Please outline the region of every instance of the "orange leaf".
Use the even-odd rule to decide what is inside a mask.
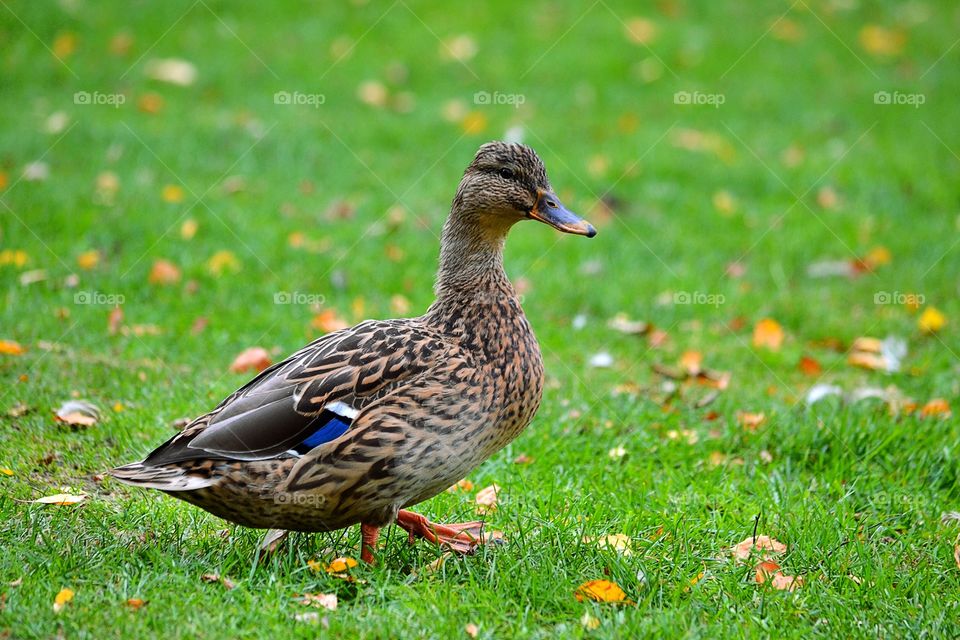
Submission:
[[[180,203],[184,198],[184,191],[182,187],[178,185],[168,184],[162,188],[161,196],[164,201],[170,203]]]
[[[131,598],[127,600],[125,604],[133,610],[138,610],[148,603],[146,601],[139,598]]]
[[[72,589],[64,587],[59,591],[55,597],[53,608],[55,613],[59,613],[73,598],[75,594]]]
[[[772,576],[771,584],[775,589],[793,591],[797,588],[803,585],[803,577],[788,576],[778,572]]]
[[[326,309],[312,318],[311,322],[311,326],[316,329],[328,333],[340,330],[348,327],[349,323],[340,316],[335,309]]]
[[[267,351],[261,347],[251,347],[238,354],[230,366],[230,371],[234,373],[243,373],[249,371],[254,371],[258,372],[262,371],[271,365],[270,357]]]
[[[327,573],[342,573],[358,565],[358,563],[355,559],[348,557],[337,557],[327,565],[325,569]]]
[[[923,312],[918,320],[918,326],[921,332],[928,334],[936,333],[942,329],[948,323],[945,315],[937,309],[933,307],[927,307]]]
[[[951,410],[947,401],[941,398],[935,398],[926,403],[922,408],[920,414],[923,418],[940,416],[945,418],[951,416]]]
[[[755,581],[760,584],[764,583],[768,579],[773,575],[779,573],[780,567],[777,563],[769,560],[765,560],[758,564],[755,570]]]
[[[478,492],[475,499],[477,512],[481,514],[488,513],[496,510],[500,488],[497,484],[492,484]]]
[[[0,354],[7,355],[22,355],[26,351],[17,341],[2,339],[4,340],[0,340]]]
[[[181,279],[181,271],[171,262],[162,259],[154,260],[148,279],[148,283],[164,285],[175,283]]]
[[[819,362],[814,358],[806,356],[802,356],[798,364],[799,370],[804,374],[810,376],[817,376],[822,372],[822,368]]]
[[[605,602],[618,603],[627,602],[625,593],[616,583],[605,580],[593,580],[581,584],[577,589],[575,596],[578,601],[590,600],[598,602]]]
[[[748,559],[754,551],[759,551],[761,557],[765,559],[771,556],[782,554],[786,551],[786,545],[766,535],[758,535],[760,536],[746,538],[730,549],[736,560],[741,561]]]
[[[771,318],[766,318],[761,320],[755,325],[753,335],[753,345],[756,347],[763,347],[774,351],[778,351],[783,343],[784,333],[780,324]]]
[[[765,415],[763,412],[755,413],[737,411],[736,416],[738,422],[745,430],[754,431],[765,421]]]
[[[690,375],[695,376],[699,374],[702,369],[703,354],[700,351],[686,351],[681,355],[680,362],[681,367]]]
[[[96,267],[100,261],[100,253],[96,250],[92,250],[81,253],[77,258],[77,263],[80,268],[86,270],[90,270]]]

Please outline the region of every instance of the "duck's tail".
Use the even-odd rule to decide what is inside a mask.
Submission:
[[[128,485],[167,491],[190,491],[208,487],[216,482],[216,478],[192,473],[177,465],[146,465],[142,462],[136,462],[112,469],[108,473],[121,482]]]

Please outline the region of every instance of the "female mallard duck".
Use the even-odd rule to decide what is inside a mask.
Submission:
[[[410,533],[466,554],[481,540],[480,522],[442,526],[404,509],[442,492],[516,437],[530,422],[539,406],[543,384],[543,366],[538,344],[503,268],[502,250],[508,230],[519,220],[536,219],[566,233],[594,237],[594,227],[564,208],[550,186],[543,163],[530,147],[493,141],[482,146],[464,173],[442,232],[436,299],[423,317],[366,322],[324,336],[267,369],[139,462],[113,469],[112,475],[128,484],[161,490],[240,525],[286,531],[330,531],[362,523],[362,559],[371,563],[379,529],[394,522]]]

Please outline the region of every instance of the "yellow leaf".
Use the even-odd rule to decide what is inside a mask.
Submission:
[[[333,560],[327,565],[325,569],[327,573],[342,573],[358,565],[358,563],[355,559],[348,557],[338,557]]]
[[[77,43],[77,37],[75,33],[71,32],[62,32],[57,34],[52,45],[52,49],[56,57],[61,59],[66,58],[72,55],[76,49]]]
[[[0,252],[0,266],[8,265],[12,265],[18,268],[25,266],[29,259],[28,254],[22,250],[5,249]]]
[[[872,269],[882,266],[890,264],[892,260],[892,255],[889,249],[883,246],[872,247],[863,259],[863,262]]]
[[[124,411],[125,408],[123,404],[119,402],[116,402],[113,406],[112,408],[114,412],[119,412],[117,413]]]
[[[61,506],[73,505],[81,502],[87,498],[86,494],[73,495],[62,493],[40,498],[33,501],[34,503],[49,504]]]
[[[307,561],[307,565],[310,570],[315,573],[319,572],[322,568],[321,564],[315,560],[311,559]]]
[[[0,342],[0,354],[5,355],[21,355],[25,353],[25,349],[17,341],[2,339]]]
[[[222,250],[215,253],[207,262],[207,267],[213,276],[220,276],[226,271],[236,272],[240,270],[240,263],[234,253],[228,250]]]
[[[461,127],[464,133],[468,135],[474,135],[482,133],[486,129],[487,123],[487,118],[482,112],[474,111],[467,114],[463,119],[461,123]]]
[[[611,534],[600,537],[596,541],[598,547],[607,549],[618,552],[624,556],[628,556],[632,555],[631,545],[633,540],[625,534],[619,533],[617,534]]]
[[[95,268],[99,264],[101,256],[98,250],[90,250],[80,254],[77,259],[77,264],[81,269],[88,270]]]
[[[922,333],[929,334],[940,331],[948,323],[945,315],[937,309],[933,307],[927,307],[923,312],[918,320],[918,326]]]
[[[72,589],[64,587],[59,591],[55,597],[53,608],[55,612],[59,613],[65,606],[68,603],[72,600],[75,594]]]
[[[776,321],[770,318],[766,318],[761,320],[755,325],[753,335],[753,345],[756,347],[763,347],[774,351],[778,351],[783,343],[784,333],[780,324]]]
[[[873,55],[880,56],[892,56],[900,54],[903,50],[907,39],[905,34],[897,30],[885,28],[878,25],[866,25],[859,31],[859,41],[864,50]]]
[[[181,226],[180,231],[181,238],[188,241],[194,237],[198,229],[198,225],[197,221],[191,218],[184,221]]]
[[[0,474],[8,476],[13,476],[15,472],[11,469],[3,467],[0,467]]]
[[[583,583],[579,586],[576,592],[575,596],[578,601],[591,600],[599,602],[608,602],[617,603],[626,602],[626,594],[616,583],[605,580],[594,580]]]
[[[179,203],[183,201],[184,197],[184,191],[182,187],[178,185],[168,184],[162,188],[161,196],[164,201],[170,203]]]

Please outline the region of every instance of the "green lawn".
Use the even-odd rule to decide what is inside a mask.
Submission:
[[[953,637],[960,634],[960,569],[952,556],[960,528],[940,515],[960,508],[960,428],[955,417],[920,416],[920,408],[936,397],[960,411],[960,261],[959,11],[954,3],[817,0],[730,4],[666,0],[638,9],[625,2],[498,4],[491,9],[412,1],[285,5],[199,1],[151,3],[4,2],[0,10],[0,291],[0,339],[18,342],[26,353],[1,356],[0,501],[0,637],[466,637],[469,622],[485,637]],[[283,356],[323,332],[311,322],[324,309],[347,320],[421,313],[431,302],[439,230],[462,171],[479,145],[512,131],[542,154],[559,195],[600,230],[594,240],[559,235],[543,225],[519,224],[507,244],[507,272],[524,286],[524,306],[543,346],[549,381],[540,414],[521,437],[470,475],[474,490],[442,494],[419,507],[434,520],[473,518],[475,491],[496,482],[501,505],[487,520],[508,542],[430,570],[440,551],[389,529],[377,566],[355,568],[356,583],[312,571],[307,561],[358,555],[359,531],[297,536],[277,556],[254,561],[261,532],[235,527],[162,494],[131,489],[101,475],[112,466],[138,459],[174,433],[173,421],[206,411],[249,377],[228,372],[235,354],[258,344]],[[728,549],[756,531],[788,545],[776,562],[804,584],[791,593],[755,583],[753,563],[735,563]],[[847,363],[853,341],[861,336],[903,338],[908,348],[899,373],[868,370]],[[685,351],[701,352],[705,368],[730,373],[729,384],[709,406],[696,406],[710,388],[663,377],[652,365],[675,366]],[[918,410],[894,412],[882,400],[803,402],[809,388],[824,382],[852,391],[873,386],[915,401]],[[98,424],[74,430],[54,420],[52,411],[70,397],[89,399],[104,411]],[[594,578],[615,581],[634,604],[582,603],[573,597],[578,585]],[[187,59],[197,74],[186,87],[150,78],[155,60]],[[617,332],[607,322],[620,312],[666,331],[666,341]],[[786,335],[779,350],[752,346],[753,326],[764,317],[777,320]],[[812,277],[808,268],[859,260],[874,266],[854,276]],[[621,533],[632,538],[630,556],[583,539]],[[176,265],[181,277],[170,284],[152,283],[150,272],[160,258]],[[89,496],[75,507],[29,503],[64,490]],[[301,605],[304,592],[338,594],[336,612]],[[933,307],[948,320],[937,334],[922,333],[918,318]],[[765,414],[759,428],[745,428],[738,412]],[[62,587],[76,593],[58,614],[52,604]],[[108,319],[121,296],[123,319],[111,334]],[[589,366],[598,352],[613,356],[609,369]],[[230,579],[235,589],[201,580],[211,572]],[[820,363],[820,373],[797,367],[803,355]],[[924,297],[919,311],[902,304],[908,293]],[[298,304],[274,304],[286,292]]]

